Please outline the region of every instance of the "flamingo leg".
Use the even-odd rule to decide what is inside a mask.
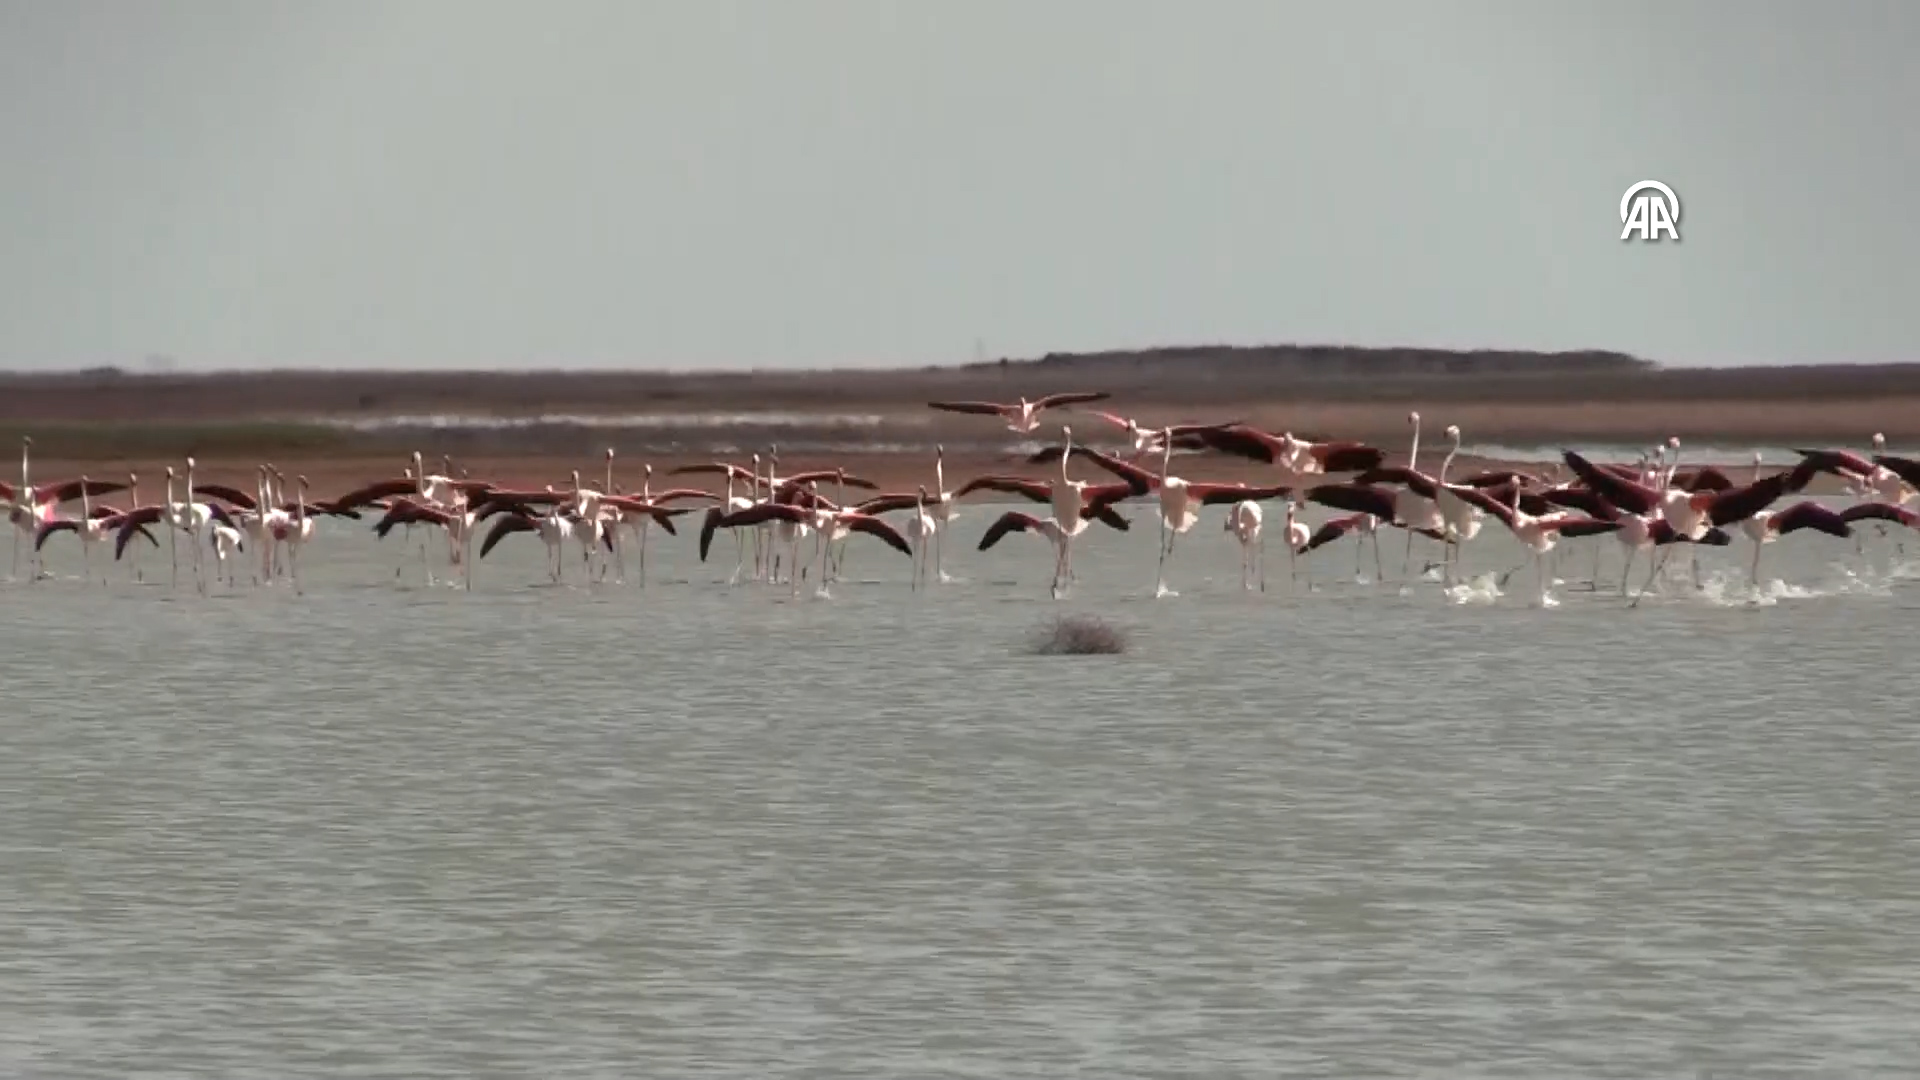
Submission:
[[[1633,546],[1628,548],[1623,567],[1619,593],[1623,597],[1627,595],[1630,572],[1639,550],[1638,546]]]
[[[177,589],[178,566],[177,551],[177,528],[169,527],[169,549],[172,568],[170,579],[170,588]]]
[[[1758,592],[1760,586],[1760,579],[1759,575],[1762,553],[1764,549],[1762,544],[1756,541],[1754,545],[1753,557],[1751,562],[1750,575],[1751,586]]]
[[[1402,576],[1404,578],[1408,576],[1410,569],[1411,552],[1415,538],[1415,534],[1410,527],[1407,532],[1407,539],[1405,551],[1403,558]]]
[[[650,531],[650,519],[644,519],[639,530],[638,543],[639,583],[641,588],[645,589],[647,582],[646,558],[647,544]],[[620,573],[623,578],[625,573],[623,568]]]
[[[1259,590],[1263,593],[1267,591],[1267,585],[1265,560],[1266,542],[1264,530],[1255,540],[1255,558],[1257,567]]]
[[[1666,552],[1661,553],[1659,557],[1655,558],[1653,567],[1640,591],[1636,593],[1630,603],[1630,607],[1636,607],[1665,567],[1671,552],[1671,548]]]
[[[1378,536],[1378,525],[1369,534],[1376,567],[1376,584],[1384,580],[1384,574]]]
[[[1296,592],[1298,587],[1297,576],[1297,564],[1298,560],[1297,551],[1291,537],[1287,537],[1286,543],[1289,565],[1289,573],[1290,577],[1289,588],[1290,593]]]

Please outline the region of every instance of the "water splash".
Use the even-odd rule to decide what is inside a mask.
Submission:
[[[1496,582],[1497,572],[1487,572],[1443,589],[1443,594],[1453,603],[1463,605],[1490,605],[1496,602],[1503,594]]]

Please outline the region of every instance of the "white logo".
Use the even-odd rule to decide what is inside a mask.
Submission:
[[[1656,180],[1643,180],[1632,185],[1621,198],[1619,211],[1623,227],[1620,239],[1626,240],[1637,231],[1641,241],[1657,241],[1663,231],[1676,242],[1680,239],[1676,226],[1681,212],[1678,196],[1668,185]]]

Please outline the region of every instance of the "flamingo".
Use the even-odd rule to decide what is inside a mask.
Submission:
[[[725,497],[715,506],[708,509],[702,532],[710,533],[714,522],[728,514],[745,510],[754,505],[757,491],[759,456],[756,452],[753,456],[753,468],[750,472],[729,464],[723,465],[720,469],[703,471],[723,471],[726,479]],[[736,565],[728,580],[729,587],[736,584],[744,568],[746,542],[740,530],[736,528],[731,531],[736,543]],[[762,556],[760,545],[761,531],[756,528],[753,533],[755,556],[755,579],[759,579]],[[745,473],[750,485],[749,497],[736,496],[734,486],[739,473]],[[669,470],[669,475],[685,471],[695,471],[696,465]]]
[[[1112,394],[1104,392],[1067,392],[1048,395],[1030,402],[1024,397],[1011,404],[977,401],[945,401],[929,402],[928,407],[938,410],[961,413],[1000,416],[1010,430],[1022,434],[1034,432],[1039,426],[1038,414],[1045,410],[1070,405],[1106,400]]]
[[[37,538],[39,526],[53,519],[59,505],[87,495],[103,495],[122,490],[125,485],[82,479],[34,486],[30,481],[30,449],[33,441],[30,436],[22,436],[21,481],[18,489],[0,482],[0,497],[8,501],[8,520],[15,528],[12,576],[18,577],[20,546],[23,537],[36,540],[31,555],[33,572],[31,580],[38,580],[43,573]]]
[[[124,521],[127,512],[104,506],[89,506],[81,518],[55,516],[41,524],[36,531],[35,546],[36,553],[56,532],[74,532],[83,545],[83,553],[87,560],[87,578],[91,578],[90,549],[92,544],[106,541],[109,535],[117,531]],[[157,540],[144,527],[136,526],[136,531],[157,547]],[[107,584],[104,575],[101,583]]]
[[[927,510],[927,489],[922,484],[918,490],[913,516],[909,519],[903,531],[914,551],[913,587],[917,590],[925,584],[928,545],[937,545],[939,523]]]
[[[1656,512],[1677,537],[1698,542],[1711,529],[1731,524],[1768,507],[1785,495],[1800,492],[1818,470],[1815,463],[1804,460],[1792,470],[1779,472],[1746,485],[1721,492],[1683,492],[1668,488],[1660,489],[1623,478],[1616,473],[1598,468],[1574,451],[1567,450],[1561,455],[1567,466],[1601,498],[1629,514],[1648,518]],[[1659,574],[1671,553],[1661,555],[1633,603],[1635,607]],[[1677,440],[1670,440],[1670,446],[1677,447]],[[1666,470],[1671,479],[1673,465]]]
[[[827,545],[833,532],[842,527],[876,537],[911,558],[914,550],[903,535],[881,517],[847,510],[829,509],[822,500],[813,499],[810,506],[776,502],[763,502],[747,509],[708,519],[701,536],[700,551],[703,562],[713,534],[717,529],[753,525],[763,521],[781,521],[797,527],[788,532],[791,562],[797,567],[799,541],[804,535],[797,526],[805,525],[815,537],[820,561],[818,596],[828,597],[826,571]],[[799,590],[800,573],[795,569],[789,573],[795,597]]]
[[[239,553],[244,550],[243,533],[240,528],[216,522],[211,527],[211,537],[214,547],[216,562],[216,577],[222,569],[226,571],[226,580],[230,587],[237,584],[236,576],[231,566],[231,560]]]
[[[1386,458],[1383,450],[1358,442],[1312,442],[1297,438],[1289,432],[1273,433],[1239,423],[1195,428],[1189,433],[1191,440],[1216,451],[1278,466],[1292,478],[1348,472],[1361,472],[1380,467]]]
[[[1224,530],[1234,536],[1241,550],[1241,577],[1243,591],[1251,590],[1253,570],[1257,562],[1260,591],[1265,592],[1264,540],[1262,530],[1262,508],[1257,500],[1247,499],[1236,503],[1231,507],[1224,524]]]
[[[478,558],[483,558],[506,536],[516,532],[533,532],[542,540],[548,551],[550,579],[556,584],[564,581],[564,547],[566,540],[573,536],[575,524],[571,518],[562,514],[556,506],[549,506],[547,513],[536,515],[522,505],[506,510],[489,530],[482,543]]]
[[[1365,552],[1365,540],[1371,536],[1376,566],[1376,577],[1384,579],[1377,534],[1380,519],[1369,513],[1355,513],[1328,520],[1301,543],[1295,546],[1295,555],[1306,555],[1351,533],[1356,536],[1356,581],[1363,578],[1361,562]],[[1439,538],[1445,535],[1437,532],[1428,535]]]
[[[936,489],[921,512],[931,517],[935,525],[932,536],[934,557],[934,579],[943,584],[951,580],[944,570],[943,555],[945,534],[957,515],[958,502],[954,494],[946,489],[944,479],[944,446],[936,443],[935,473]]]
[[[1128,436],[1132,444],[1132,453],[1128,459],[1136,462],[1147,454],[1162,450],[1165,445],[1175,444],[1188,447],[1197,442],[1200,430],[1221,426],[1217,424],[1188,424],[1153,427],[1142,426],[1134,419],[1099,410],[1087,410],[1088,414],[1121,428]]]
[[[962,486],[957,496],[981,489],[1006,491],[1049,502],[1062,534],[1061,572],[1069,579],[1072,575],[1072,540],[1085,529],[1090,516],[1111,523],[1106,513],[1116,503],[1128,497],[1147,495],[1151,489],[1150,474],[1092,450],[1083,450],[1083,454],[1109,470],[1128,478],[1120,484],[1095,485],[1072,480],[1067,471],[1073,448],[1071,427],[1063,424],[1060,457],[1061,473],[1059,481],[1042,483],[1009,477],[979,477]],[[1051,588],[1053,597],[1059,599],[1062,575],[1057,573]]]
[[[1809,529],[1842,538],[1852,537],[1852,531],[1848,521],[1842,515],[1810,501],[1802,501],[1777,512],[1757,511],[1740,522],[1743,530],[1752,542],[1754,550],[1750,573],[1750,583],[1756,591],[1760,585],[1759,572],[1761,557],[1766,545],[1789,533]]]
[[[1070,534],[1052,517],[1039,517],[1020,511],[1007,511],[989,525],[978,544],[977,550],[985,551],[993,547],[1005,536],[1012,532],[1024,532],[1045,537],[1052,545],[1055,551],[1054,588],[1057,596],[1058,584],[1067,571],[1065,563]],[[1092,520],[1100,516],[1104,508],[1097,505],[1090,505],[1081,511],[1083,520]]]
[[[1885,434],[1875,433],[1871,439],[1875,454],[1869,459],[1845,450],[1795,450],[1805,463],[1812,464],[1819,471],[1833,474],[1847,481],[1856,495],[1895,505],[1903,505],[1916,497],[1916,489],[1920,487],[1920,464],[1907,459],[1885,455]]]
[[[1561,535],[1574,536],[1592,535],[1618,529],[1619,522],[1605,521],[1559,512],[1536,516],[1523,509],[1520,486],[1515,484],[1511,504],[1502,502],[1483,490],[1472,488],[1459,488],[1460,497],[1474,503],[1485,512],[1499,518],[1522,545],[1529,550],[1536,569],[1537,602],[1542,608],[1553,606],[1555,602],[1548,594],[1545,557]]]

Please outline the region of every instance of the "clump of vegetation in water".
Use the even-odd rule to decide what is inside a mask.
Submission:
[[[1038,627],[1030,644],[1030,651],[1037,655],[1117,655],[1126,652],[1128,637],[1123,629],[1092,615],[1056,616],[1053,622]]]

